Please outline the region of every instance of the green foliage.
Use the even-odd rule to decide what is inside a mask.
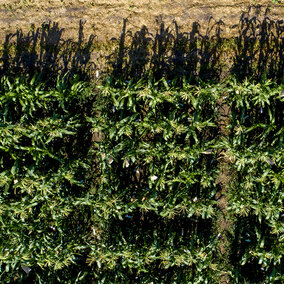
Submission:
[[[83,113],[79,114],[89,96],[87,85],[74,78],[68,81],[66,77],[58,80],[55,88],[48,88],[40,81],[40,77],[36,75],[29,81],[24,78],[2,78],[0,88],[0,107],[1,111],[0,122],[1,127],[0,136],[0,192],[0,206],[1,222],[0,237],[1,280],[7,283],[12,281],[13,277],[23,277],[24,272],[20,273],[20,264],[43,269],[57,270],[74,263],[76,256],[84,247],[81,240],[87,221],[85,215],[81,216],[77,213],[85,209],[74,201],[84,193],[85,174],[88,167],[85,162],[85,154],[76,143],[84,141],[79,136],[81,131],[86,129],[87,125]]]
[[[284,227],[283,222],[283,207],[284,193],[283,189],[284,179],[284,165],[283,144],[284,126],[283,119],[284,99],[281,93],[282,88],[270,81],[260,84],[245,82],[241,85],[233,81],[229,84],[227,101],[232,111],[232,119],[229,128],[231,133],[226,142],[226,146],[231,158],[234,162],[231,169],[233,173],[229,195],[229,208],[236,216],[235,225],[236,229],[234,254],[239,261],[236,265],[239,273],[246,269],[255,269],[254,273],[246,276],[247,280],[259,283],[266,283],[283,282],[283,255],[284,251],[283,240]],[[238,277],[242,278],[241,273]]]
[[[217,266],[212,259],[217,242],[212,234],[212,219],[215,214],[215,203],[214,198],[216,191],[215,179],[218,173],[216,166],[216,154],[211,150],[214,146],[214,136],[218,116],[215,111],[218,95],[214,87],[209,86],[205,88],[186,85],[180,89],[162,79],[157,82],[139,80],[135,85],[131,82],[121,85],[108,84],[100,87],[101,104],[98,104],[100,114],[98,118],[88,118],[93,124],[93,131],[104,133],[104,139],[96,144],[96,157],[99,162],[97,177],[100,181],[94,190],[96,197],[94,220],[98,231],[104,232],[100,236],[104,241],[100,243],[94,239],[92,252],[88,259],[88,263],[95,263],[104,270],[117,267],[134,271],[140,282],[144,279],[159,281],[193,281],[199,284],[209,280]],[[154,275],[156,269],[171,270],[171,277]]]
[[[113,82],[110,77],[103,85],[92,87],[67,74],[53,86],[45,84],[37,74],[31,79],[2,77],[0,85],[0,278],[4,284],[23,281],[49,283],[217,283],[223,273],[219,249],[221,238],[217,237],[216,222],[219,209],[215,197],[219,188],[215,181],[220,174],[220,151],[232,161],[230,168],[231,178],[228,193],[228,209],[234,220],[230,245],[233,270],[228,272],[234,282],[269,283],[283,282],[283,116],[283,95],[279,86],[269,81],[257,84],[247,81],[240,83],[233,81],[212,85],[200,82],[198,86],[189,85],[184,79],[182,86],[177,86],[176,82],[145,80],[125,82]],[[224,95],[231,111],[227,138],[220,135],[220,101]],[[23,268],[32,270],[26,273]]]

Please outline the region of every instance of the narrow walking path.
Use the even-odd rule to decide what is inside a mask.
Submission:
[[[219,158],[220,174],[216,180],[216,183],[220,185],[220,191],[216,195],[217,205],[219,210],[216,223],[216,228],[218,236],[220,239],[219,245],[221,269],[221,277],[219,283],[223,284],[230,283],[230,276],[227,271],[231,271],[230,266],[230,242],[229,238],[230,230],[233,224],[227,211],[228,200],[227,196],[227,192],[230,181],[230,175],[229,164],[232,162],[226,152],[226,149],[222,149],[219,154]],[[226,138],[229,134],[229,129],[225,128],[229,124],[230,116],[230,107],[225,103],[224,98],[220,100],[219,114],[220,113],[219,125],[218,126],[220,130],[220,136]]]

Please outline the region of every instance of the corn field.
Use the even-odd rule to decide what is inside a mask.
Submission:
[[[246,80],[239,82],[233,78],[214,84],[200,82],[192,86],[184,77],[183,82],[148,79],[124,82],[109,77],[101,84],[92,84],[81,81],[78,76],[61,76],[52,84],[45,82],[38,73],[31,77],[1,77],[0,86],[0,283],[217,283],[224,274],[234,283],[283,283],[284,221],[283,205],[284,195],[283,115],[284,105],[283,86],[269,80],[258,82]],[[227,189],[227,217],[230,221],[230,227],[222,233],[217,223],[221,212],[216,198],[221,186],[217,181],[225,167],[221,160],[226,161],[225,166],[228,174]],[[225,105],[230,110],[225,126],[220,127],[220,109]],[[220,249],[222,242],[226,247],[228,263]]]

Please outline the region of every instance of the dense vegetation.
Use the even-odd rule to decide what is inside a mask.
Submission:
[[[110,78],[98,86],[82,82],[77,77],[66,74],[54,83],[46,83],[39,74],[31,78],[21,77],[2,77],[0,85],[0,200],[0,278],[3,283],[21,282],[66,283],[217,283],[222,275],[228,274],[233,283],[283,283],[283,236],[284,164],[283,146],[284,126],[283,119],[284,99],[282,87],[271,81],[257,83],[246,81],[239,83],[232,79],[218,84],[201,83],[192,85],[184,79],[182,85],[162,79],[157,82],[152,79],[126,82],[114,81]],[[216,181],[223,171],[220,159],[226,160],[229,174],[227,211],[232,223],[230,229],[221,237],[217,221],[220,209],[217,204],[216,195],[221,189]],[[225,132],[220,125],[220,108],[226,105],[230,110]],[[220,247],[226,237],[230,264],[224,264]]]

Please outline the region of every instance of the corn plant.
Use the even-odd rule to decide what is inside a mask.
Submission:
[[[219,247],[223,238],[216,232],[219,210],[215,195],[220,189],[216,183],[222,172],[219,160],[221,151],[228,162],[230,178],[226,194],[228,198],[227,210],[233,225],[228,234],[232,270],[227,272],[233,282],[268,283],[283,283],[283,98],[282,87],[270,81],[256,83],[246,80],[241,83],[233,80],[213,85],[201,82],[193,87],[185,79],[180,87],[180,82],[152,79],[126,82],[114,81],[109,77],[100,86],[91,86],[68,74],[58,78],[54,85],[46,84],[39,74],[30,79],[23,77],[2,77],[0,84],[0,278],[4,284],[23,281],[49,283],[217,283],[222,275]],[[226,138],[220,129],[219,104],[223,99],[230,108],[231,114]]]
[[[283,184],[284,180],[283,132],[283,118],[284,100],[281,94],[281,87],[269,81],[262,83],[252,83],[247,80],[241,84],[231,80],[226,90],[228,94],[227,101],[231,108],[231,121],[229,128],[231,133],[226,142],[227,152],[233,162],[232,169],[232,180],[229,193],[229,208],[236,216],[236,229],[234,257],[238,261],[236,279],[248,280],[261,283],[279,283],[283,281],[283,254],[284,250],[283,243],[283,203],[284,197]],[[254,272],[246,273],[246,269]]]
[[[103,133],[103,139],[95,144],[96,158],[99,164],[97,177],[100,181],[94,191],[96,200],[93,204],[94,212],[93,216],[96,236],[92,243],[92,252],[88,259],[88,263],[97,265],[108,274],[109,269],[117,269],[117,275],[136,275],[142,283],[144,278],[162,281],[193,281],[204,284],[217,266],[212,259],[216,244],[215,237],[209,237],[215,210],[216,177],[218,173],[216,154],[214,150],[218,115],[215,110],[218,97],[217,87],[211,86],[191,86],[185,83],[182,88],[175,87],[175,82],[168,82],[164,79],[157,82],[141,80],[135,84],[131,81],[127,83],[116,82],[114,85],[109,77],[108,84],[99,87],[101,103],[96,111],[100,115],[89,118],[93,125],[93,132]],[[153,278],[154,269],[163,269],[163,277]]]
[[[87,85],[79,81],[76,77],[70,79],[66,77],[58,78],[56,86],[50,88],[40,81],[40,75],[36,75],[30,80],[23,77],[14,78],[2,77],[0,85],[0,129],[0,218],[1,222],[0,231],[0,279],[6,283],[13,282],[13,279],[23,280],[27,272],[41,280],[42,270],[46,269],[51,275],[74,263],[78,255],[84,248],[82,242],[87,224],[84,205],[75,200],[85,194],[85,174],[88,167],[85,160],[82,144],[85,140],[81,137],[82,127],[87,127],[83,113],[79,110],[83,109],[89,95]],[[81,211],[82,215],[74,213]]]

